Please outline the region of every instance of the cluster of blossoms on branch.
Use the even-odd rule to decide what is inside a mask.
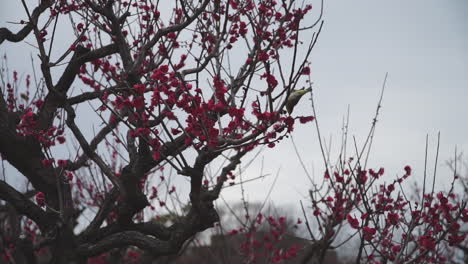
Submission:
[[[322,245],[321,250],[333,249],[347,243],[357,243],[357,254],[350,256],[362,263],[385,263],[389,261],[396,263],[447,263],[452,260],[454,250],[466,240],[467,231],[462,228],[468,221],[468,210],[466,206],[466,202],[454,189],[458,176],[453,177],[452,187],[448,192],[429,190],[418,192],[409,188],[412,171],[410,166],[405,166],[403,175],[390,182],[383,168],[377,170],[369,169],[361,169],[359,162],[353,163],[351,159],[332,173],[326,172],[322,189],[316,186],[310,193],[313,213],[311,223],[318,225],[317,230],[309,230],[311,238],[318,245]],[[309,253],[316,258],[320,256],[320,251]]]
[[[304,249],[303,245],[284,243],[293,233],[291,233],[290,223],[287,222],[287,218],[284,216],[276,217],[270,216],[266,218],[260,212],[252,223],[246,227],[232,230],[227,235],[234,236],[242,236],[242,237],[239,247],[239,252],[243,257],[245,263],[285,263],[297,257],[299,252]],[[297,225],[301,224],[301,220],[299,218],[297,224],[293,227],[297,229]]]

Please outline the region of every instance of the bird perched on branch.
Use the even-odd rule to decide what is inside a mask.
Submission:
[[[304,89],[305,88],[298,90],[293,90],[289,96],[286,103],[286,110],[287,110],[290,115],[297,104],[303,95],[307,94],[307,93],[312,91],[312,88]]]

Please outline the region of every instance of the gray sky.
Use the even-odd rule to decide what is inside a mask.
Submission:
[[[449,172],[443,163],[452,157],[456,145],[459,151],[468,151],[468,107],[466,103],[468,99],[468,0],[395,0],[391,1],[359,0],[352,1],[338,0],[325,0],[324,16],[325,24],[311,59],[315,98],[322,135],[332,140],[335,157],[340,138],[342,119],[350,104],[350,135],[355,135],[359,146],[363,143],[375,111],[385,73],[389,75],[370,162],[371,167],[385,167],[388,179],[397,174],[401,175],[405,164],[412,165],[415,176],[423,174],[425,136],[429,133],[430,145],[430,165],[435,153],[437,131],[441,132],[439,179],[442,184]],[[308,181],[288,139],[273,150],[267,149],[257,161],[244,172],[245,177],[254,177],[260,174],[263,159],[263,173],[271,173],[270,177],[246,185],[247,197],[252,200],[264,199],[275,173],[279,170],[280,176],[271,197],[276,202],[298,205],[298,200],[307,193]],[[323,172],[322,162],[314,124],[297,126],[294,137],[302,157],[311,171],[314,165],[315,176],[320,179]],[[2,45],[0,52],[9,54],[11,64],[14,68],[28,70],[29,61],[14,60],[24,54],[24,46]],[[12,1],[1,0],[3,8],[0,12],[1,27],[23,13]],[[303,99],[295,111],[297,115],[311,114],[310,103]],[[227,188],[223,195],[229,200],[239,200],[239,188]],[[320,1],[314,0],[314,11],[319,13]]]

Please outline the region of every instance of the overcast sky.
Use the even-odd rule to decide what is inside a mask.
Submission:
[[[350,104],[350,135],[356,135],[358,146],[362,144],[371,125],[385,73],[389,74],[370,161],[370,167],[385,167],[389,179],[397,174],[401,175],[405,164],[411,164],[415,174],[421,176],[424,163],[425,136],[429,134],[429,162],[434,160],[437,132],[441,131],[441,138],[439,175],[440,183],[450,178],[444,162],[453,157],[455,146],[461,151],[468,151],[468,0],[397,0],[387,1],[365,0],[325,0],[324,15],[325,24],[311,59],[315,98],[322,135],[332,140],[334,155],[340,142],[342,120]],[[254,164],[245,171],[245,177],[254,177],[260,174],[263,159],[263,173],[271,173],[270,177],[246,185],[248,199],[261,200],[266,194],[275,174],[279,171],[279,178],[271,196],[274,202],[296,204],[307,192],[308,180],[301,167],[290,141],[286,140],[273,150],[267,149]],[[317,137],[313,124],[296,127],[294,138],[307,167],[315,172],[317,179],[321,177],[323,170]],[[1,45],[0,52],[9,54],[10,64],[21,69],[28,62],[14,60],[24,53],[23,46]],[[8,9],[13,1],[2,0],[1,26],[17,17],[14,11],[18,8]],[[295,111],[297,115],[311,115],[310,103],[303,99]],[[226,200],[239,200],[239,188],[229,188],[224,193]],[[315,12],[319,13],[320,1],[313,2]]]

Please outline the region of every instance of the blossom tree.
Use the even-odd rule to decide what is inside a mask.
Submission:
[[[245,214],[238,214],[237,228],[225,231],[226,236],[241,237],[238,247],[245,263],[300,263],[309,264],[328,263],[331,253],[341,252],[341,258],[337,263],[370,263],[374,264],[387,263],[460,263],[467,260],[468,214],[466,195],[466,178],[458,176],[457,162],[451,162],[453,173],[449,187],[445,190],[436,188],[436,180],[437,160],[435,166],[434,175],[428,175],[427,166],[421,176],[422,183],[411,184],[411,180],[418,176],[408,164],[397,177],[390,177],[384,168],[367,168],[368,150],[372,140],[371,136],[361,150],[354,149],[355,155],[347,157],[345,148],[341,148],[340,159],[333,165],[328,159],[324,159],[326,169],[322,179],[312,178],[308,202],[301,204],[303,215],[298,219],[286,213],[274,218],[264,210],[256,210],[252,215],[245,205]],[[288,242],[287,223],[296,219],[294,226],[295,236],[308,239],[308,243],[298,240]],[[375,127],[375,122],[369,135],[373,135]],[[298,155],[298,159],[302,162],[303,156]]]
[[[445,190],[436,188],[440,134],[439,134],[433,174],[429,176],[427,160],[428,140],[426,136],[426,151],[424,171],[416,177],[410,165],[405,166],[402,173],[397,173],[397,177],[389,177],[384,168],[371,168],[368,163],[387,76],[386,75],[379,103],[367,139],[359,149],[354,138],[352,150],[347,152],[348,124],[344,124],[342,143],[337,161],[332,164],[321,143],[325,171],[321,182],[312,182],[310,193],[310,205],[307,211],[301,203],[305,222],[311,242],[302,259],[302,263],[322,263],[327,251],[339,248],[351,241],[358,245],[351,255],[351,263],[457,263],[457,259],[468,257],[466,247],[468,214],[465,179],[460,178],[457,163],[452,164],[453,175],[445,176],[444,179],[450,179],[450,188]],[[422,180],[412,186],[410,180],[415,177]],[[316,120],[317,135],[321,135],[317,119]],[[312,102],[313,113],[316,108]]]
[[[41,253],[53,263],[85,263],[89,261],[115,263],[114,249],[137,247],[155,257],[177,253],[187,240],[199,232],[211,227],[219,220],[213,204],[236,167],[246,155],[257,147],[265,145],[271,148],[294,130],[294,124],[312,121],[313,117],[291,115],[284,111],[288,96],[303,85],[310,85],[308,60],[321,28],[320,15],[311,11],[311,6],[294,0],[274,1],[231,0],[173,1],[140,0],[41,0],[36,4],[21,0],[26,16],[17,18],[16,29],[0,28],[0,44],[15,48],[14,43],[30,43],[39,59],[29,74],[9,70],[5,55],[1,73],[0,120],[0,152],[10,181],[27,179],[26,191],[17,188],[3,176],[0,182],[0,199],[4,201],[3,208],[12,212],[3,227],[1,254],[7,263],[36,263]],[[155,216],[165,205],[161,191],[188,202],[182,214],[168,226],[144,217],[144,210],[152,210]],[[174,171],[174,176],[187,179],[189,191],[185,195],[174,186],[158,185],[152,180],[154,175],[160,176],[164,169]],[[217,162],[223,166],[211,179],[204,174],[207,166]],[[128,261],[136,261],[137,255],[130,254],[124,258]],[[73,145],[73,150],[62,150]]]

